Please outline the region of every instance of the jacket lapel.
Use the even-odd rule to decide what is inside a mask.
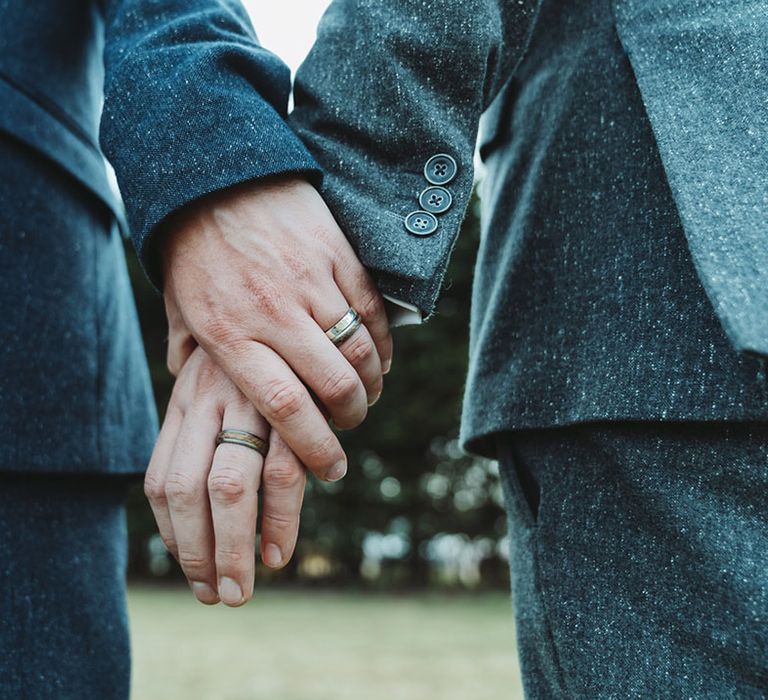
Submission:
[[[768,354],[768,0],[676,0],[612,0],[618,34],[633,68],[654,132],[664,166],[701,280],[730,339],[739,350]]]

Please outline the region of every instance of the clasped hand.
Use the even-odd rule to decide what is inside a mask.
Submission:
[[[336,481],[347,472],[346,456],[327,419],[343,430],[355,427],[365,419],[368,406],[377,400],[391,362],[392,342],[382,297],[315,189],[301,179],[276,178],[213,194],[183,209],[168,223],[159,244],[164,263],[164,296],[169,324],[168,369],[178,377],[144,485],[165,544],[179,562],[199,601],[240,606],[253,592],[258,491],[262,493],[261,557],[266,565],[277,569],[289,561],[296,543],[306,468],[323,480]],[[243,430],[269,439],[267,458],[244,446],[216,443],[216,435],[223,429]],[[337,347],[324,333],[352,307],[361,315],[362,327]]]

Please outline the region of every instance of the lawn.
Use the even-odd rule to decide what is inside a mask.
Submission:
[[[134,700],[444,700],[519,700],[522,696],[514,642],[514,629],[508,597],[502,594],[462,595],[415,594],[399,595],[258,590],[255,599],[239,610],[201,606],[184,589],[131,587],[129,595],[134,651]]]

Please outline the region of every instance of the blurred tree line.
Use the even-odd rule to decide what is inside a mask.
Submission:
[[[496,464],[462,454],[457,442],[460,408],[467,363],[470,292],[479,234],[478,202],[473,200],[452,260],[436,316],[424,326],[396,329],[392,372],[386,377],[384,394],[362,427],[340,435],[349,458],[349,474],[338,484],[325,484],[309,479],[302,517],[301,532],[295,558],[285,571],[275,574],[260,566],[258,576],[263,579],[377,586],[507,586],[506,531]],[[131,253],[130,265],[160,416],[164,413],[173,382],[164,365],[167,330],[161,298],[150,288]],[[130,567],[131,575],[180,576],[158,539],[151,512],[138,488],[129,501]]]

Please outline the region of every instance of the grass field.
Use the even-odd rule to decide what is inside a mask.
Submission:
[[[494,700],[520,700],[522,694],[514,645],[514,630],[508,597],[502,594],[462,595],[452,596],[433,594],[387,595],[379,594],[257,591],[256,598],[240,610],[202,607],[186,590],[132,586],[129,594],[134,652],[134,700]]]

